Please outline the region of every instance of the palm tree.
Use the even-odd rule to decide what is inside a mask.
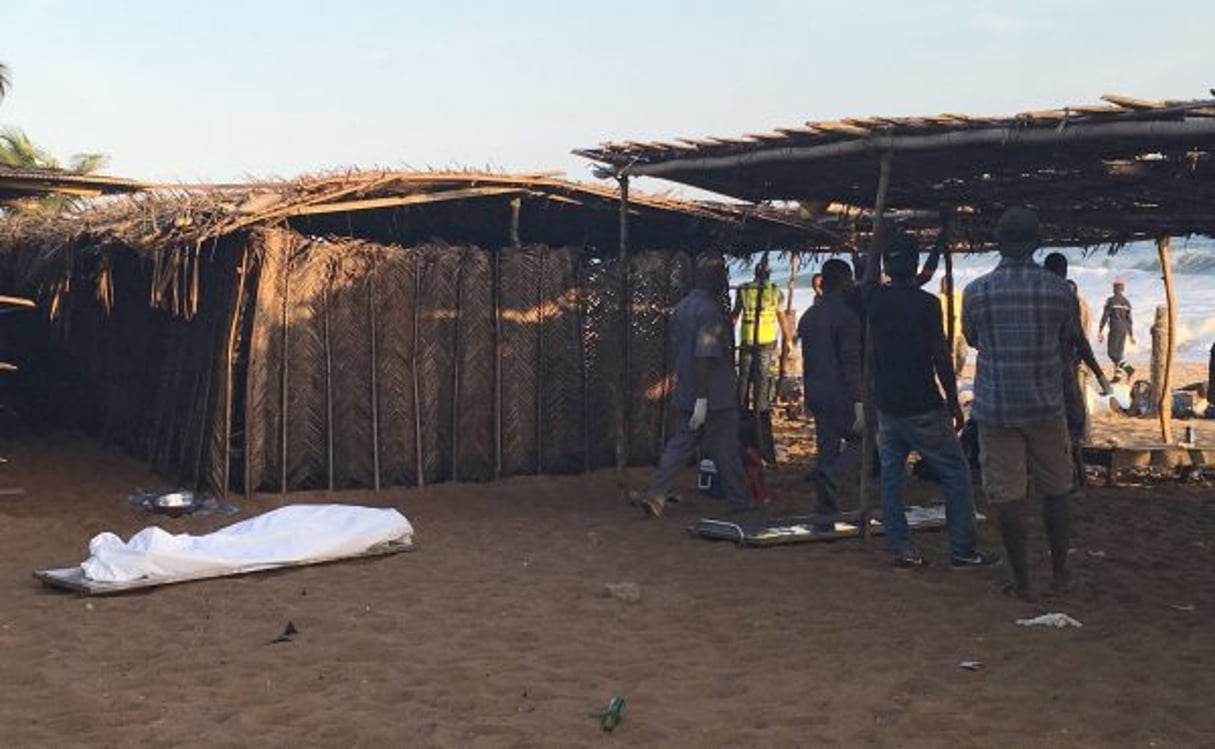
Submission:
[[[8,67],[4,63],[0,63],[0,100],[2,100],[7,92],[11,84],[11,80]]]

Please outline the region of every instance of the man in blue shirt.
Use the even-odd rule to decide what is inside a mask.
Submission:
[[[671,328],[675,373],[671,404],[679,415],[679,425],[665,447],[659,465],[643,495],[630,492],[630,501],[642,507],[649,516],[662,517],[675,474],[689,462],[698,443],[715,464],[724,494],[732,509],[742,511],[749,509],[752,502],[742,461],[739,433],[739,409],[729,321],[722,300],[728,286],[728,274],[721,256],[707,256],[697,264],[695,288],[677,304],[672,313]]]
[[[984,489],[997,513],[1005,549],[1015,579],[1005,590],[1025,600],[1033,600],[1028,565],[1027,497],[1030,477],[1044,496],[1042,510],[1052,558],[1053,588],[1062,593],[1070,582],[1067,564],[1070,529],[1070,497],[1076,492],[1061,383],[1064,375],[1063,345],[1075,323],[1076,306],[1064,281],[1032,261],[1032,254],[1039,244],[1038,214],[1027,208],[1010,208],[999,219],[995,234],[1001,258],[996,269],[970,283],[964,291],[962,327],[969,344],[978,351],[973,416],[977,424]]]

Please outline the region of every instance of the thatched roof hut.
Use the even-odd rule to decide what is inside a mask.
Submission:
[[[53,328],[44,353],[57,364],[33,375],[46,383],[72,373],[46,404],[62,408],[181,482],[245,492],[408,485],[544,472],[577,472],[615,463],[619,448],[630,462],[652,462],[665,436],[668,379],[667,310],[689,289],[692,254],[702,251],[822,250],[836,242],[832,234],[760,208],[689,203],[662,197],[633,196],[624,205],[611,189],[563,182],[551,175],[363,172],[260,184],[163,188],[60,216],[17,217],[0,223],[0,283],[42,298]],[[621,206],[627,205],[628,253],[621,255]]]

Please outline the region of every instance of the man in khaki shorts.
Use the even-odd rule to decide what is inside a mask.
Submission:
[[[1076,492],[1061,382],[1063,371],[1061,340],[1074,323],[1075,306],[1065,282],[1033,261],[1031,256],[1040,243],[1037,213],[1027,208],[1011,208],[1002,215],[995,230],[1001,259],[996,269],[970,283],[964,291],[962,325],[966,339],[978,352],[972,416],[977,423],[984,490],[995,509],[1014,580],[1004,590],[1024,600],[1033,600],[1028,565],[1028,531],[1026,507],[1030,483],[1043,495],[1042,514],[1049,541],[1053,571],[1052,590],[1063,593],[1070,581],[1067,565],[1070,530],[1070,498]]]

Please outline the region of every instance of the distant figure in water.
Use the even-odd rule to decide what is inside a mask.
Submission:
[[[1098,342],[1104,341],[1104,331],[1108,323],[1109,331],[1107,353],[1114,366],[1113,380],[1118,381],[1123,372],[1129,380],[1134,370],[1124,361],[1125,345],[1127,341],[1134,345],[1135,339],[1133,331],[1132,310],[1131,304],[1124,295],[1125,285],[1122,280],[1115,280],[1113,284],[1113,294],[1106,300],[1098,331]]]

